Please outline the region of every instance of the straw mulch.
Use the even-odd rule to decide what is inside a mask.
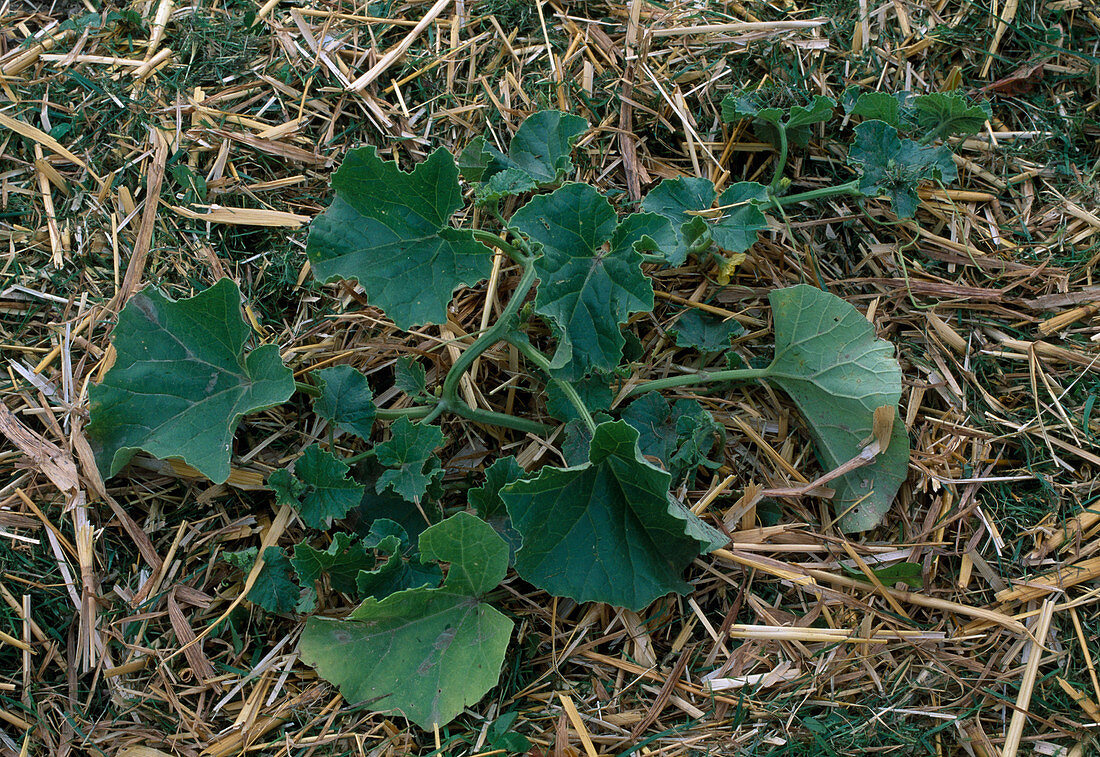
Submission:
[[[1100,513],[1096,508],[1100,289],[1093,277],[1100,223],[1097,57],[1100,11],[1086,0],[976,4],[951,0],[831,3],[534,1],[329,3],[161,0],[114,7],[84,2],[5,2],[0,9],[0,342],[6,359],[0,461],[0,755],[505,755],[500,718],[530,743],[529,755],[691,754],[1096,755],[1100,720]],[[217,556],[267,541],[293,545],[304,533],[262,486],[266,474],[290,461],[319,432],[301,401],[248,418],[239,434],[230,483],[214,486],[179,465],[143,457],[106,483],[94,472],[85,435],[88,386],[102,371],[113,321],[126,297],[149,282],[184,297],[226,275],[240,283],[259,340],[276,343],[295,372],[346,362],[372,376],[379,404],[393,403],[392,366],[398,355],[423,355],[437,381],[487,312],[485,285],[459,293],[448,325],[400,333],[351,288],[314,283],[303,257],[306,223],[328,203],[328,177],[347,149],[367,142],[409,167],[440,145],[458,149],[480,133],[504,145],[526,114],[551,106],[584,115],[592,125],[578,149],[579,176],[630,202],[664,176],[707,176],[720,184],[770,176],[771,147],[719,119],[719,101],[734,88],[762,89],[789,103],[854,85],[885,91],[961,89],[991,102],[994,119],[958,149],[959,183],[922,189],[917,219],[897,224],[888,203],[837,201],[791,209],[789,226],[765,232],[724,290],[695,266],[657,275],[658,309],[633,324],[649,351],[639,376],[664,376],[684,367],[664,328],[686,303],[703,303],[748,325],[734,347],[743,358],[768,357],[767,291],[816,277],[857,306],[898,349],[906,380],[901,409],[913,443],[908,480],[881,528],[847,538],[833,527],[829,504],[813,497],[758,498],[759,489],[799,486],[821,474],[799,417],[782,396],[749,384],[703,398],[727,428],[726,467],[682,497],[735,532],[729,548],[695,562],[691,596],[661,600],[642,614],[551,599],[510,576],[503,606],[518,624],[498,689],[434,734],[349,704],[296,657],[301,618],[271,616],[240,600],[241,578]],[[542,440],[447,419],[444,462],[453,481],[470,480],[502,450],[531,467],[560,460]],[[465,390],[496,407],[523,410],[535,387],[506,348],[487,352]],[[816,139],[791,162],[796,190],[845,179],[837,143]],[[883,586],[869,566],[904,561],[921,565],[918,586]],[[348,599],[325,592],[321,612],[345,613]],[[516,279],[507,267],[493,281],[502,299]]]

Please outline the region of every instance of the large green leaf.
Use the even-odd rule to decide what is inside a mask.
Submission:
[[[767,370],[769,380],[783,389],[795,402],[806,421],[815,442],[815,451],[828,471],[854,458],[873,435],[873,414],[877,407],[898,405],[901,393],[901,373],[892,344],[876,337],[872,326],[856,309],[842,299],[811,286],[801,285],[774,291],[769,295],[775,324],[776,344],[775,358]],[[874,462],[830,482],[837,491],[832,503],[837,514],[847,512],[839,524],[846,531],[861,531],[874,527],[888,510],[907,473],[908,439],[903,422],[898,418],[887,452],[876,457]]]
[[[509,146],[507,154],[502,153],[481,137],[475,138],[459,157],[459,164],[463,177],[468,180],[481,182],[476,191],[480,201],[495,201],[507,196],[531,191],[556,182],[574,169],[570,156],[574,144],[587,127],[587,122],[579,116],[551,110],[537,112],[526,119],[517,131]]]
[[[556,596],[569,597],[578,601],[600,601],[638,611],[668,592],[685,592],[690,588],[682,579],[684,569],[699,552],[700,542],[686,534],[687,520],[683,512],[672,507],[667,497],[670,475],[644,460],[638,450],[639,432],[622,420],[599,424],[591,442],[588,462],[569,468],[543,467],[535,479],[517,481],[501,491],[514,527],[522,537],[522,547],[516,554],[515,570],[526,580]]]
[[[950,149],[944,145],[932,146],[922,145],[912,140],[900,138],[896,129],[882,121],[868,120],[855,127],[855,139],[849,151],[849,161],[860,166],[861,174],[859,190],[869,196],[883,195],[891,199],[896,213],[901,219],[914,216],[919,200],[916,191],[919,180],[939,179],[945,182],[953,181],[958,175]]]
[[[456,166],[450,153],[441,147],[407,174],[394,162],[381,160],[372,146],[350,151],[331,179],[336,195],[332,205],[312,222],[306,251],[316,277],[324,282],[340,278],[359,281],[372,305],[377,305],[404,331],[418,324],[446,322],[446,308],[455,290],[489,276],[492,254],[467,231],[449,226],[450,216],[463,205]]]
[[[373,711],[398,710],[411,721],[428,730],[446,724],[496,684],[514,623],[483,601],[484,595],[503,580],[508,566],[508,547],[490,526],[469,513],[459,513],[421,533],[420,550],[424,559],[451,562],[445,582],[438,588],[415,588],[392,594],[381,600],[367,599],[345,620],[310,618],[305,625],[300,644],[302,659],[316,668],[321,676],[338,685],[345,699],[352,703],[364,702]]]
[[[315,412],[342,430],[353,434],[364,440],[369,440],[376,409],[373,400],[373,396],[365,376],[353,367],[345,364],[315,371],[313,376],[322,393],[313,399],[313,405]]]
[[[99,384],[89,387],[91,420],[87,431],[102,477],[113,477],[140,449],[160,458],[179,458],[218,484],[229,478],[232,437],[243,415],[287,401],[294,392],[293,373],[283,365],[276,345],[264,345],[244,356],[244,346],[250,332],[240,313],[240,291],[232,280],[224,279],[191,298],[172,302],[150,286],[134,296],[121,311],[114,334],[115,362]]]
[[[556,377],[575,381],[593,370],[611,371],[621,359],[624,342],[619,327],[634,312],[650,310],[653,306],[653,289],[650,281],[641,271],[642,256],[635,250],[638,229],[629,218],[619,225],[613,207],[595,188],[585,184],[566,184],[551,194],[538,196],[514,214],[511,220],[514,227],[542,246],[543,254],[535,263],[540,281],[534,311],[549,318],[560,331],[559,343],[551,363]]]
[[[289,504],[297,510],[303,522],[310,527],[322,530],[329,528],[333,520],[342,518],[362,500],[364,487],[348,477],[349,467],[331,453],[314,444],[307,448],[295,463],[293,475],[288,469],[275,470],[268,478],[268,484],[275,491],[278,504]]]

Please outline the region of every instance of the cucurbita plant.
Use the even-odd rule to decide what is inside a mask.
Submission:
[[[312,445],[267,480],[279,503],[292,505],[312,535],[293,547],[227,553],[224,559],[247,573],[263,560],[248,598],[272,612],[308,614],[300,643],[301,657],[352,700],[380,711],[396,710],[425,729],[446,724],[496,685],[514,623],[491,603],[510,567],[524,580],[556,596],[640,610],[668,592],[688,593],[685,570],[696,556],[724,546],[728,539],[669,494],[671,490],[723,462],[724,429],[698,400],[664,398],[663,390],[763,380],[787,393],[804,420],[823,470],[863,463],[829,482],[841,529],[865,531],[880,522],[905,477],[909,444],[897,411],[902,375],[893,351],[859,312],[839,297],[803,283],[770,293],[776,348],[767,367],[729,366],[651,380],[635,376],[625,355],[640,344],[624,325],[655,305],[651,271],[693,263],[701,274],[716,270],[719,288],[769,221],[797,204],[839,195],[889,198],[899,218],[914,214],[918,180],[953,180],[955,164],[943,138],[978,130],[989,113],[955,95],[848,94],[841,100],[848,118],[859,119],[847,157],[855,179],[793,195],[784,172],[788,152],[808,142],[814,126],[832,119],[837,104],[825,97],[788,109],[767,107],[750,96],[728,96],[722,107],[727,121],[744,121],[777,148],[771,183],[737,182],[719,192],[708,179],[685,177],[659,182],[633,212],[622,212],[594,186],[572,181],[574,144],[588,127],[583,118],[554,111],[537,112],[523,123],[505,152],[478,137],[457,158],[440,148],[407,173],[369,147],[350,151],[332,178],[336,198],[311,226],[306,253],[317,279],[354,281],[399,329],[445,323],[453,293],[488,278],[497,254],[516,280],[498,317],[466,346],[438,386],[430,387],[421,364],[398,360],[394,382],[412,401],[398,409],[376,407],[367,377],[348,364],[321,368],[298,384],[272,344],[249,349],[237,285],[225,279],[190,298],[173,302],[151,287],[135,295],[121,312],[113,336],[115,363],[91,389],[89,435],[103,477],[115,476],[138,451],[185,462],[216,483],[229,478],[233,435],[243,415],[287,402],[296,391],[305,392],[330,428],[361,439],[367,450],[341,458],[334,443]],[[447,441],[437,421],[445,415],[547,437],[564,423],[557,437],[564,463],[526,472],[512,456],[496,458],[456,508],[436,453]],[[461,379],[484,351],[503,342],[515,347],[541,391],[521,416],[469,405],[459,391]],[[690,308],[675,321],[675,345],[705,355],[729,351],[736,324]],[[343,619],[314,616],[320,581],[361,603]],[[454,215],[466,205],[460,178],[468,182],[484,227],[455,226]]]

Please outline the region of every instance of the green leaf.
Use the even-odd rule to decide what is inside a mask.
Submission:
[[[716,195],[713,183],[708,178],[678,177],[663,180],[645,196],[640,206],[643,211],[660,215],[669,221],[676,235],[676,244],[659,247],[669,265],[681,265],[686,261],[690,247],[707,229],[704,219],[696,215],[689,215],[690,211],[708,210],[712,207]]]
[[[447,724],[467,706],[472,705],[496,684],[514,623],[481,599],[504,578],[508,564],[508,547],[489,525],[467,513],[459,513],[423,532],[419,542],[423,557],[452,563],[442,587],[409,589],[392,594],[381,600],[367,599],[345,620],[311,618],[306,621],[300,644],[302,659],[317,669],[320,675],[338,686],[349,703],[365,702],[372,711],[396,710],[427,731]]]
[[[891,199],[896,213],[901,219],[914,216],[919,200],[915,190],[919,181],[934,178],[948,183],[958,176],[950,149],[945,146],[923,146],[911,140],[899,138],[896,128],[881,121],[868,120],[855,127],[855,139],[849,151],[849,162],[857,164],[862,172],[858,189],[867,196],[885,195]]]
[[[298,609],[301,587],[295,582],[291,563],[281,548],[271,545],[264,552],[264,564],[246,598],[271,613],[287,613]],[[242,571],[247,577],[254,565],[258,551],[255,546],[236,552],[223,552],[220,558]]]
[[[396,592],[425,586],[432,587],[438,586],[442,577],[442,572],[436,563],[424,563],[418,556],[402,554],[407,550],[407,538],[397,524],[384,519],[381,521],[401,531],[402,539],[395,535],[387,536],[376,544],[377,551],[390,555],[385,563],[376,569],[361,570],[355,578],[355,586],[361,598],[371,597],[380,600]],[[365,545],[370,540],[364,539]]]
[[[652,283],[641,271],[642,258],[634,248],[634,226],[630,221],[619,226],[613,206],[594,188],[585,184],[566,184],[551,194],[538,196],[514,214],[511,220],[514,227],[543,247],[543,255],[534,263],[541,283],[535,301],[535,312],[550,319],[560,332],[559,343],[551,362],[555,375],[566,380],[576,380],[593,370],[610,371],[619,363],[624,343],[619,327],[631,313],[650,310],[653,305]]]
[[[91,420],[87,431],[99,471],[105,479],[115,475],[140,449],[159,458],[179,458],[217,484],[229,477],[232,438],[242,416],[287,401],[294,392],[293,373],[282,364],[277,345],[264,345],[244,356],[244,346],[250,332],[240,313],[241,292],[233,281],[224,279],[191,298],[172,302],[150,286],[132,297],[120,313],[114,334],[115,362],[99,384],[89,387]]]
[[[358,505],[365,487],[348,478],[349,467],[329,452],[315,444],[307,448],[294,464],[293,475],[286,469],[277,470],[269,476],[268,484],[276,493],[278,503],[294,506],[305,525],[322,530],[329,528],[334,520],[343,518],[350,510]]]
[[[506,156],[481,137],[475,138],[462,154],[458,163],[463,176],[466,180],[483,182],[476,190],[480,202],[496,201],[506,196],[528,192],[559,181],[574,169],[570,157],[574,144],[587,127],[587,122],[582,117],[551,110],[538,112],[527,118],[517,131],[511,142]]]
[[[491,265],[490,250],[475,240],[471,231],[455,229],[449,225],[449,217],[463,205],[457,170],[451,154],[439,148],[407,174],[394,162],[381,160],[372,146],[350,151],[331,179],[336,195],[330,208],[313,220],[307,244],[307,254],[317,279],[327,282],[340,278],[359,281],[370,303],[382,309],[402,331],[417,325],[446,323],[446,308],[456,288],[471,285],[488,276]]]
[[[576,382],[569,382],[577,392],[586,408],[591,412],[606,410],[610,407],[613,397],[610,377],[603,373],[594,373]],[[547,412],[554,418],[564,423],[579,417],[575,407],[568,400],[556,381],[550,381],[546,386],[546,398]]]
[[[703,352],[712,352],[729,349],[731,336],[736,333],[743,333],[743,329],[737,321],[722,319],[696,308],[689,308],[680,317],[671,329],[675,334],[675,344],[682,348],[693,348]]]
[[[522,540],[519,534],[512,525],[504,502],[500,495],[501,490],[506,486],[524,477],[527,473],[518,463],[514,455],[498,458],[485,472],[485,483],[480,487],[471,489],[468,494],[469,503],[474,507],[478,516],[490,524],[502,537],[508,543],[510,564],[514,562],[515,553],[521,546]]]
[[[742,182],[732,185],[723,192],[719,200],[724,215],[713,221],[708,221],[695,213],[712,209],[715,197],[714,185],[708,179],[679,177],[672,180],[664,180],[643,199],[641,209],[665,217],[679,234],[677,245],[662,247],[661,251],[670,265],[679,265],[685,261],[693,243],[709,231],[716,244],[728,252],[737,253],[747,251],[757,239],[757,232],[767,228],[767,220],[759,206],[767,200],[767,188],[757,182]]]
[[[346,365],[340,365],[315,371],[313,375],[321,391],[321,395],[313,399],[314,411],[342,430],[355,435],[364,440],[369,440],[375,414],[375,407],[371,390],[364,375],[353,367]]]
[[[920,563],[906,562],[900,562],[888,566],[880,567],[871,567],[871,571],[886,587],[892,587],[899,582],[903,582],[914,590],[923,588],[922,566]],[[867,577],[863,571],[851,568],[841,562],[842,569],[850,575],[856,577]]]
[[[413,501],[423,496],[432,480],[442,474],[441,464],[432,452],[444,444],[445,438],[438,427],[424,424],[414,423],[403,417],[391,424],[391,439],[374,447],[376,460],[387,468],[378,479],[375,490],[380,493],[388,487],[407,500]]]
[[[918,131],[933,138],[944,138],[954,135],[969,135],[980,131],[992,115],[988,102],[971,106],[962,94],[955,92],[939,92],[920,95],[911,99],[910,104]]]
[[[395,375],[394,382],[396,387],[407,395],[414,398],[428,396],[426,372],[423,366],[411,357],[402,356],[397,358],[395,365]]]
[[[850,107],[846,106],[846,110],[852,115],[856,115],[868,120],[873,119],[882,121],[898,129],[902,128],[901,117],[903,102],[907,99],[905,94],[900,95],[878,92],[864,92],[852,101]]]
[[[775,107],[762,107],[759,96],[754,93],[731,94],[722,101],[722,119],[728,123],[751,117],[758,135],[773,144],[779,145],[779,127],[785,128],[789,143],[803,146],[807,146],[811,133],[809,127],[813,124],[829,120],[837,103],[830,98],[818,95],[806,106],[794,106],[785,111]]]
[[[723,210],[723,215],[716,221],[710,224],[711,235],[717,245],[727,252],[736,253],[747,251],[756,241],[758,232],[767,228],[767,220],[760,208],[760,204],[767,201],[767,188],[757,182],[739,182],[726,189],[719,198],[719,205]]]
[[[669,475],[641,458],[638,448],[638,432],[622,420],[597,426],[586,463],[570,468],[543,467],[536,479],[516,481],[501,492],[513,524],[522,537],[523,545],[516,555],[516,571],[525,579],[555,596],[569,597],[579,602],[598,601],[639,611],[667,592],[685,592],[690,588],[682,579],[683,571],[699,551],[699,541],[685,534],[686,520],[681,512],[672,510],[668,499]]]
[[[360,571],[372,569],[375,563],[374,557],[367,554],[363,542],[344,532],[338,532],[333,535],[333,540],[327,549],[321,552],[304,542],[296,545],[290,561],[303,585],[310,586],[324,575],[328,575],[332,588],[337,591],[352,595],[356,594],[356,578]]]
[[[349,515],[349,521],[356,522],[355,531],[367,538],[380,519],[390,520],[398,524],[414,542],[423,530],[440,518],[441,514],[437,501],[442,494],[440,463],[430,461],[425,467],[432,478],[425,495],[417,501],[406,499],[379,481],[387,469],[379,463],[373,453],[357,463],[355,471],[355,479],[363,483],[365,488],[361,502]]]
[[[881,406],[897,407],[901,393],[901,372],[891,344],[876,337],[872,326],[854,307],[834,295],[804,284],[770,292],[776,336],[776,353],[768,372],[768,380],[782,388],[794,401],[807,422],[824,469],[831,470],[855,457],[873,433],[873,411]],[[872,529],[885,515],[907,473],[908,439],[902,420],[895,420],[894,435],[887,451],[872,462],[829,483],[837,491],[832,504],[837,514],[847,512],[839,523],[846,532]]]
[[[702,464],[712,468],[718,466],[707,458],[724,439],[724,430],[697,401],[686,399],[677,400],[671,407],[666,399],[657,392],[649,392],[637,398],[622,411],[622,418],[640,433],[639,448],[642,455],[656,460],[669,471],[672,482],[678,483]]]

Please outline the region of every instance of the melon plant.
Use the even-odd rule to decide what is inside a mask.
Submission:
[[[742,121],[777,146],[776,172],[769,183],[738,182],[719,190],[707,178],[681,177],[657,183],[633,212],[623,209],[591,185],[574,181],[573,146],[589,125],[577,116],[547,110],[525,120],[505,153],[479,137],[457,157],[441,147],[407,172],[369,146],[350,151],[332,178],[335,199],[312,223],[306,253],[318,280],[355,282],[400,330],[445,323],[452,297],[490,276],[494,254],[505,255],[518,277],[498,317],[462,351],[438,386],[428,386],[422,365],[399,361],[394,382],[413,402],[398,409],[376,407],[368,378],[348,364],[319,368],[297,383],[273,344],[251,348],[237,285],[225,279],[187,299],[172,301],[151,287],[136,294],[121,311],[113,336],[115,362],[90,392],[89,437],[103,477],[115,476],[137,452],[182,460],[215,483],[229,478],[233,435],[242,417],[305,393],[329,427],[361,440],[365,452],[343,457],[332,442],[308,445],[289,467],[272,472],[267,482],[278,503],[294,507],[311,536],[288,550],[269,546],[249,598],[269,611],[306,614],[300,656],[353,702],[401,714],[425,729],[446,724],[496,685],[514,624],[493,605],[494,591],[510,571],[550,595],[640,610],[665,594],[689,592],[684,572],[695,557],[726,545],[724,534],[690,511],[669,492],[723,462],[724,428],[694,399],[666,399],[665,390],[748,381],[765,381],[788,395],[803,418],[823,470],[863,463],[829,482],[840,529],[863,532],[881,522],[906,474],[909,440],[897,412],[902,376],[892,348],[854,307],[835,295],[804,283],[770,292],[775,347],[768,365],[707,370],[629,383],[627,321],[654,308],[653,271],[687,264],[718,272],[718,287],[783,207],[842,194],[891,200],[898,217],[913,215],[918,180],[951,181],[955,167],[944,137],[980,128],[986,112],[954,95],[846,94],[842,105],[857,120],[848,157],[854,180],[793,195],[784,172],[788,151],[806,143],[816,125],[833,118],[836,104],[824,96],[790,109],[770,108],[748,96],[729,96],[722,106],[725,119]],[[487,467],[480,487],[451,496],[437,451],[448,442],[438,422],[444,415],[517,431],[557,439],[564,463],[525,471],[512,456],[501,456]],[[513,344],[545,391],[520,415],[470,406],[459,392],[460,380],[487,348]],[[736,325],[692,309],[676,321],[675,345],[704,354],[728,352]],[[316,616],[318,580],[360,602],[345,618]],[[469,201],[480,206],[483,228],[453,220]],[[225,557],[246,573],[259,557],[253,547]]]

